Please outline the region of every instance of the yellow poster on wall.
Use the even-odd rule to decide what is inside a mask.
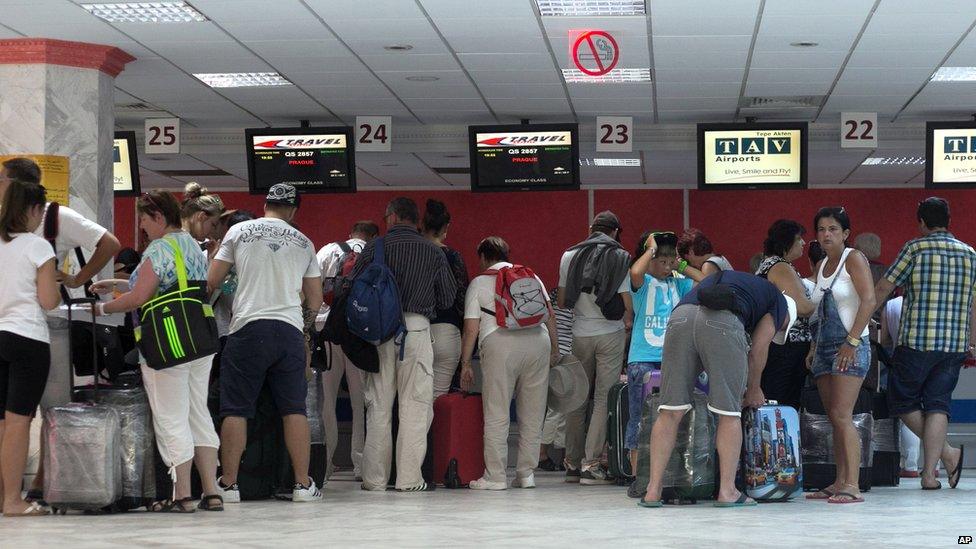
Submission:
[[[64,156],[29,154],[18,154],[14,155],[0,155],[0,163],[13,158],[21,157],[28,158],[36,162],[41,170],[41,183],[46,189],[47,201],[52,202],[57,202],[62,205],[69,205],[69,158]]]

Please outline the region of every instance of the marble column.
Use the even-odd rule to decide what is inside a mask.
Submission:
[[[113,225],[113,185],[114,79],[134,57],[115,47],[84,43],[45,39],[0,39],[0,154],[49,154],[69,157],[70,175],[70,207],[112,231]]]

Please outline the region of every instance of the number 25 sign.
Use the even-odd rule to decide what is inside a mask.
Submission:
[[[180,118],[161,118],[157,119],[145,119],[145,152],[147,155],[158,154],[176,154],[180,153]]]
[[[878,136],[877,113],[853,112],[843,112],[841,115],[841,122],[840,135],[842,148],[878,148]]]

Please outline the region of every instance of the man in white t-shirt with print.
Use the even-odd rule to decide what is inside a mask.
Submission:
[[[346,377],[353,415],[352,426],[351,455],[356,481],[362,482],[361,467],[365,441],[365,409],[363,383],[360,372],[348,359],[339,345],[330,344],[329,355],[332,359],[331,368],[327,371],[321,372],[323,419],[327,457],[327,468],[326,477],[330,476],[334,468],[333,457],[338,441],[338,429],[336,413],[336,402],[342,378]],[[366,244],[376,238],[380,229],[373,221],[359,221],[353,225],[349,238],[345,242],[347,251],[337,242],[330,243],[320,249],[317,256],[325,285],[329,286],[328,282],[341,274],[342,263],[348,252],[361,253]],[[316,323],[321,327],[324,323],[330,309],[330,304],[326,303],[322,308]]]
[[[256,401],[267,378],[277,410],[282,415],[286,442],[295,475],[292,502],[318,501],[323,496],[309,475],[310,436],[305,404],[307,393],[306,373],[308,352],[303,332],[311,326],[322,303],[322,288],[319,267],[312,242],[303,234],[290,225],[298,209],[300,197],[291,185],[275,184],[266,196],[265,217],[240,223],[228,230],[208,274],[208,285],[211,290],[218,288],[232,267],[237,267],[238,285],[233,304],[234,315],[220,364],[221,443],[221,462],[224,470],[219,485],[226,503],[238,503],[240,499],[237,476],[247,437],[247,419],[254,417]]]
[[[56,264],[59,270],[58,281],[69,290],[77,289],[92,280],[115,256],[121,248],[119,241],[110,231],[62,204],[58,210],[58,232],[55,240]],[[68,323],[64,318],[48,314],[48,320],[51,348],[51,363],[46,387],[41,402],[42,409],[70,403],[73,383],[68,340]],[[20,157],[6,160],[0,166],[0,198],[5,193],[11,179],[32,183],[41,183],[41,169],[32,159]],[[71,276],[61,271],[65,261],[76,262],[75,248],[82,248],[87,264]],[[40,499],[43,485],[43,464],[40,464],[28,494],[29,499]],[[33,233],[44,238],[44,222]],[[45,211],[45,220],[50,206],[48,202]]]
[[[615,481],[600,461],[607,435],[608,395],[611,386],[618,381],[623,365],[626,341],[626,330],[632,325],[633,313],[628,276],[630,256],[618,242],[622,228],[616,215],[608,210],[595,216],[590,226],[591,234],[586,240],[570,248],[563,254],[560,265],[558,306],[574,309],[573,353],[582,363],[591,383],[593,406],[588,427],[586,421],[587,403],[566,416],[566,481],[589,485],[609,484]]]

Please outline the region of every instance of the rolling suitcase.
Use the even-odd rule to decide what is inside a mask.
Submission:
[[[793,497],[802,490],[803,469],[800,454],[800,424],[798,412],[793,407],[777,405],[774,401],[757,409],[749,409],[744,411],[742,416],[744,433],[741,469],[746,494],[758,501],[785,501]]]
[[[92,390],[93,402],[75,403],[50,408],[45,414],[47,422],[43,435],[46,441],[43,459],[45,468],[44,498],[55,512],[63,514],[70,510],[97,511],[108,508],[122,496],[122,444],[121,421],[119,414],[113,407],[99,403],[97,378]],[[87,304],[92,307],[92,332],[96,329],[93,297],[67,300],[69,324],[72,320],[75,305]],[[93,358],[98,352],[95,336],[91,337]]]
[[[457,392],[441,395],[434,401],[431,434],[433,442],[433,480],[449,488],[459,488],[481,477],[485,471],[484,454],[484,419],[481,395]]]
[[[608,418],[607,422],[608,444],[607,455],[608,453],[609,472],[614,478],[617,485],[625,485],[633,481],[632,470],[629,452],[625,447],[626,430],[629,419],[629,406],[628,383],[622,380],[611,387],[608,396]]]
[[[663,501],[677,504],[692,503],[714,497],[717,485],[717,464],[714,440],[716,425],[713,415],[707,408],[707,396],[697,391],[693,395],[693,406],[680,421],[673,451],[664,473],[662,497]],[[644,497],[649,479],[650,455],[649,447],[651,431],[658,414],[659,395],[655,394],[645,400],[643,408],[637,475],[628,492],[629,497]]]
[[[871,394],[874,400],[873,421],[873,451],[872,474],[872,486],[898,486],[900,482],[901,466],[900,437],[901,431],[899,418],[890,416],[887,404],[887,394],[883,392],[878,392]]]
[[[801,432],[801,450],[803,473],[803,490],[808,491],[821,490],[835,481],[836,469],[833,454],[833,430],[819,395],[819,391],[815,387],[804,389],[801,398],[802,410],[800,418]],[[853,412],[853,422],[861,440],[861,461],[859,475],[859,489],[863,492],[869,491],[872,484],[873,397],[870,391],[862,389],[855,404]]]

